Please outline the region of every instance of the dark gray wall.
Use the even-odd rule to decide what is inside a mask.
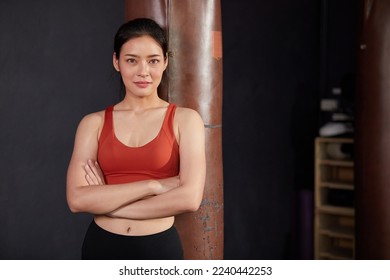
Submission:
[[[115,101],[118,95],[115,93],[117,84],[111,64],[113,36],[124,17],[123,1],[87,0],[77,0],[57,1],[49,0],[27,1],[7,1],[1,0],[0,8],[0,177],[0,259],[70,259],[79,258],[80,248],[85,228],[90,217],[86,215],[74,215],[68,210],[65,199],[65,185],[66,169],[71,153],[76,127],[81,117],[87,113],[101,109]]]

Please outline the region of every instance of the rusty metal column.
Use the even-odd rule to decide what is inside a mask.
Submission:
[[[206,145],[207,173],[204,197],[200,209],[195,213],[184,214],[176,217],[176,224],[183,243],[185,259],[223,259],[224,230],[223,213],[223,181],[222,158],[222,36],[220,0],[167,0],[163,1],[151,0],[142,1],[136,0],[126,0],[126,20],[138,17],[150,17],[166,28],[169,36],[169,47],[171,54],[168,69],[168,82],[164,86],[160,95],[167,100],[178,105],[194,109],[199,112],[205,122],[206,132]]]
[[[356,199],[356,259],[390,259],[390,177],[389,173],[390,163],[390,40],[390,0],[362,0],[362,7],[361,42],[359,57],[359,69],[356,119]]]

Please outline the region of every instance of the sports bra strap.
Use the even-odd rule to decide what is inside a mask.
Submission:
[[[176,138],[173,127],[174,115],[175,115],[176,105],[172,103],[171,103],[168,108],[166,114],[163,124],[162,131],[163,129],[164,133],[168,134],[168,138],[171,142],[172,145]]]
[[[113,115],[112,113],[114,105],[110,105],[112,106],[107,107],[105,111],[103,128],[102,129],[99,140],[99,142],[102,142],[108,136],[113,132],[112,127],[113,123],[112,118],[113,120]]]

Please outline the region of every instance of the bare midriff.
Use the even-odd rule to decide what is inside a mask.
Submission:
[[[138,236],[155,234],[164,231],[168,229],[173,225],[174,221],[174,217],[169,217],[156,219],[140,220],[135,220],[120,218],[116,218],[110,217],[103,215],[96,215],[95,220],[96,224],[105,230],[116,234],[132,236]]]

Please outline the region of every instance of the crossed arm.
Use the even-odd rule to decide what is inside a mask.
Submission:
[[[100,169],[96,161],[99,128],[102,123],[103,113],[96,113],[85,117],[81,122],[77,130],[74,149],[68,170],[67,179],[67,198],[70,209],[74,212],[88,212],[94,214],[102,214],[114,217],[133,219],[148,219],[168,217],[178,214],[197,210],[202,199],[206,169],[205,163],[204,130],[203,122],[197,113],[188,109],[178,108],[175,118],[178,127],[179,135],[180,159],[180,177],[175,177],[156,180],[148,180],[125,184],[111,185],[106,185]]]

